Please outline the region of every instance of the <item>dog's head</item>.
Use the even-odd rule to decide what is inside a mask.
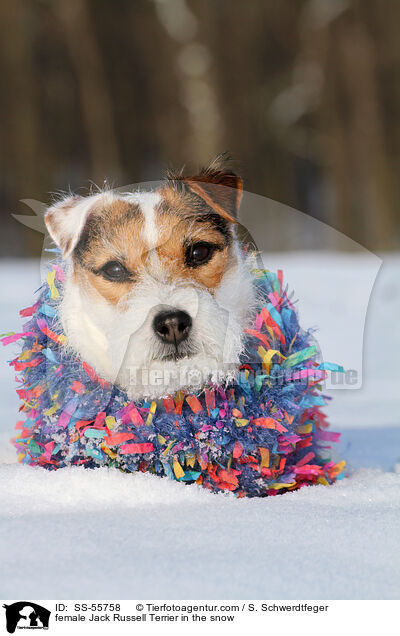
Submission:
[[[173,393],[182,388],[197,388],[209,380],[220,381],[237,366],[243,345],[243,331],[250,323],[254,302],[252,279],[235,233],[242,188],[242,180],[217,161],[194,177],[173,175],[156,191],[120,193],[109,190],[85,197],[69,196],[48,209],[45,221],[50,234],[61,249],[66,263],[67,278],[60,308],[60,319],[68,339],[68,345],[93,367],[103,377],[122,386],[131,398],[154,397]]]

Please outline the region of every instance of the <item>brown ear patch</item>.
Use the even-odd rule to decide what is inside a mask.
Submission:
[[[205,203],[221,216],[232,223],[238,223],[237,218],[243,190],[243,184],[242,179],[227,167],[225,156],[220,156],[208,168],[204,168],[195,176],[169,175],[170,180],[179,181],[185,185],[193,192],[204,200]]]

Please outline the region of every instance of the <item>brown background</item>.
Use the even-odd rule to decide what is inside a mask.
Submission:
[[[40,253],[43,237],[13,220],[11,213],[30,213],[19,199],[30,198],[48,202],[54,190],[88,188],[91,180],[100,186],[105,178],[118,185],[160,178],[167,167],[194,166],[205,163],[222,150],[230,151],[244,177],[247,190],[293,206],[329,224],[374,251],[399,249],[400,67],[400,2],[396,0],[143,0],[6,0],[0,4],[0,174],[1,252],[3,256],[34,256]],[[282,236],[276,230],[275,249],[297,249],[296,232]]]

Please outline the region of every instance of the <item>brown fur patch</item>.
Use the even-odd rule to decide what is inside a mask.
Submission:
[[[191,279],[213,292],[220,282],[228,263],[232,259],[231,248],[231,236],[227,239],[226,235],[220,231],[217,224],[206,213],[199,210],[198,202],[190,195],[177,194],[172,188],[164,188],[162,192],[163,196],[158,218],[158,229],[160,238],[157,252],[160,258],[167,264],[172,275],[177,278],[184,279]],[[209,262],[197,267],[189,267],[185,261],[185,254],[187,247],[191,244],[204,241],[218,246]]]
[[[137,205],[117,198],[108,206],[104,208],[99,206],[91,212],[74,253],[75,269],[74,273],[77,282],[83,285],[92,287],[112,304],[116,304],[131,290],[135,280],[135,273],[141,268],[143,255],[146,248],[142,235],[144,219]],[[107,280],[97,272],[108,262],[114,260],[121,262],[132,275],[131,280],[124,282],[115,282]]]
[[[149,250],[144,237],[145,220],[139,206],[133,203],[118,198],[103,208],[100,204],[91,212],[74,253],[76,283],[85,288],[97,292],[114,306],[119,303],[123,311],[124,307],[122,300],[134,287],[135,283],[139,282],[145,270],[152,272],[152,255],[156,254],[161,262],[164,280],[172,282],[176,280],[192,280],[196,283],[205,287],[212,293],[219,284],[225,271],[234,258],[232,251],[232,231],[230,225],[211,210],[192,193],[177,192],[173,187],[165,185],[160,192],[162,199],[156,210],[154,220],[158,237],[154,250]],[[185,260],[186,251],[190,245],[204,240],[217,247],[209,262],[197,267],[190,267]],[[114,260],[121,262],[130,274],[130,280],[123,282],[108,281],[101,274],[101,268],[107,263]]]
[[[169,179],[174,183],[180,182],[202,199],[205,203],[223,218],[233,223],[237,223],[237,218],[243,191],[243,182],[241,178],[230,169],[228,155],[222,154],[217,157],[207,168],[203,168],[198,174],[191,176],[184,176],[182,172],[175,174],[169,172]]]

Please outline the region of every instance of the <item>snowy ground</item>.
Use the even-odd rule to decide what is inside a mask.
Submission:
[[[397,325],[400,312],[400,256],[386,255],[370,300],[365,332],[362,388],[329,391],[333,399],[329,412],[333,430],[342,430],[342,442],[336,453],[347,460],[351,475],[331,488],[313,487],[279,497],[257,500],[237,500],[230,496],[212,495],[195,486],[186,486],[146,475],[126,475],[106,470],[86,471],[77,467],[52,473],[15,464],[15,455],[10,442],[17,409],[12,372],[4,362],[12,356],[11,346],[1,350],[0,382],[1,426],[0,432],[1,516],[3,535],[0,557],[5,576],[0,588],[1,598],[45,598],[260,599],[387,599],[400,598],[400,475],[393,470],[400,459],[400,376],[397,359],[400,348],[400,333]],[[318,324],[321,329],[321,346],[338,363],[348,354],[357,367],[356,334],[343,335],[344,325],[359,320],[371,278],[370,259],[361,255],[274,255],[270,260],[271,269],[283,265],[289,285],[297,291],[302,325]],[[37,263],[0,263],[0,283],[3,293],[0,332],[7,332],[18,328],[18,309],[28,304],[40,280]],[[346,283],[352,276],[364,293],[357,296]],[[317,296],[309,284],[310,277],[320,281]]]

